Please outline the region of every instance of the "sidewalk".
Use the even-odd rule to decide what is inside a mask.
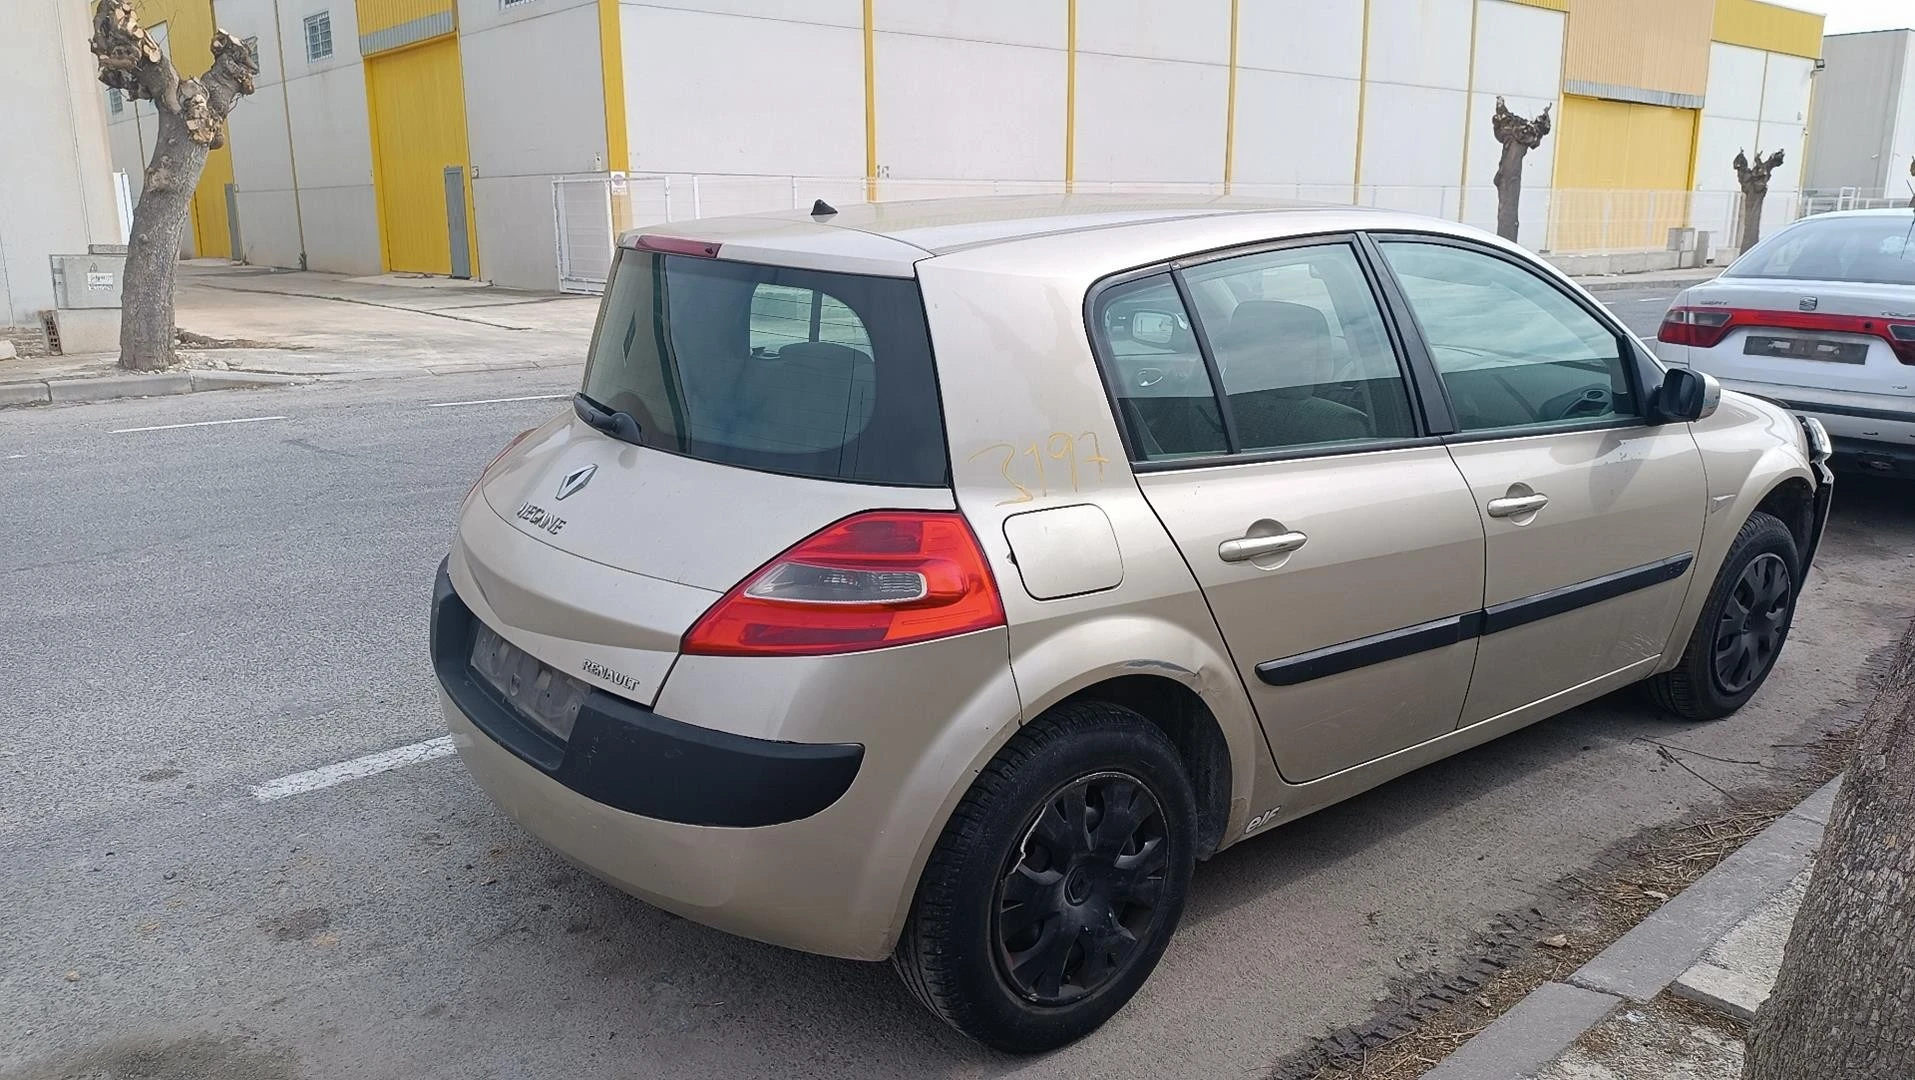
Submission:
[[[1423,1080],[1734,1080],[1741,1075],[1744,1031],[1771,989],[1839,784],[1840,778],[1827,784],[1563,981],[1543,984],[1425,1075]]]
[[[197,390],[273,386],[318,380],[443,375],[473,371],[576,367],[584,362],[598,298],[519,291],[466,282],[387,275],[370,278],[235,265],[219,260],[194,260],[180,264],[175,318],[182,335],[179,369],[153,373],[120,372],[113,354],[24,357],[0,362],[0,406],[178,394]]]

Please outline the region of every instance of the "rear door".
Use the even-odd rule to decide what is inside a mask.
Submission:
[[[1385,235],[1375,239],[1442,385],[1457,432],[1447,440],[1486,530],[1486,579],[1480,643],[1462,724],[1485,722],[1535,704],[1547,711],[1579,694],[1590,696],[1662,653],[1692,577],[1707,499],[1701,456],[1686,424],[1648,424],[1633,342],[1595,308],[1509,253],[1451,238]]]
[[[1149,273],[1105,287],[1093,300],[1092,321],[1140,486],[1189,565],[1219,625],[1284,776],[1295,783],[1317,779],[1454,730],[1467,690],[1476,647],[1466,628],[1482,599],[1483,533],[1469,490],[1439,440],[1422,435],[1413,393],[1365,266],[1349,237],[1331,236]]]

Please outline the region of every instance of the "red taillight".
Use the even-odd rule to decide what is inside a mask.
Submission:
[[[686,238],[648,234],[641,234],[634,242],[637,249],[705,258],[714,258],[718,255],[721,245],[717,243]]]
[[[494,467],[521,442],[534,432],[536,428],[524,430],[513,437],[480,472],[466,493],[465,499],[469,499]]]
[[[1679,307],[1672,308],[1666,313],[1657,335],[1658,340],[1667,343],[1707,348],[1716,346],[1728,332],[1732,314],[1728,309]]]
[[[1907,365],[1915,365],[1915,322],[1893,320],[1870,316],[1817,312],[1779,311],[1718,307],[1675,307],[1667,312],[1657,335],[1660,342],[1708,348],[1713,347],[1736,327],[1844,333],[1878,337],[1886,341],[1899,361]]]
[[[979,544],[961,515],[948,512],[885,511],[860,514],[837,522],[781,554],[731,590],[686,633],[682,650],[695,655],[814,655],[853,652],[939,638],[1004,624],[1005,617],[995,582]]]

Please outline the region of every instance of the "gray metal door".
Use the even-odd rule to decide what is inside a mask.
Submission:
[[[230,257],[233,262],[246,262],[242,240],[241,225],[237,203],[237,184],[228,182],[224,187],[229,231]]]
[[[472,275],[465,191],[465,167],[458,165],[445,166],[444,176],[450,256],[451,277],[468,280]]]

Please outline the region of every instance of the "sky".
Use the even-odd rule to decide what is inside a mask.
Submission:
[[[1787,6],[1824,13],[1826,17],[1824,33],[1831,34],[1915,27],[1915,4],[1908,0],[1783,0]]]

